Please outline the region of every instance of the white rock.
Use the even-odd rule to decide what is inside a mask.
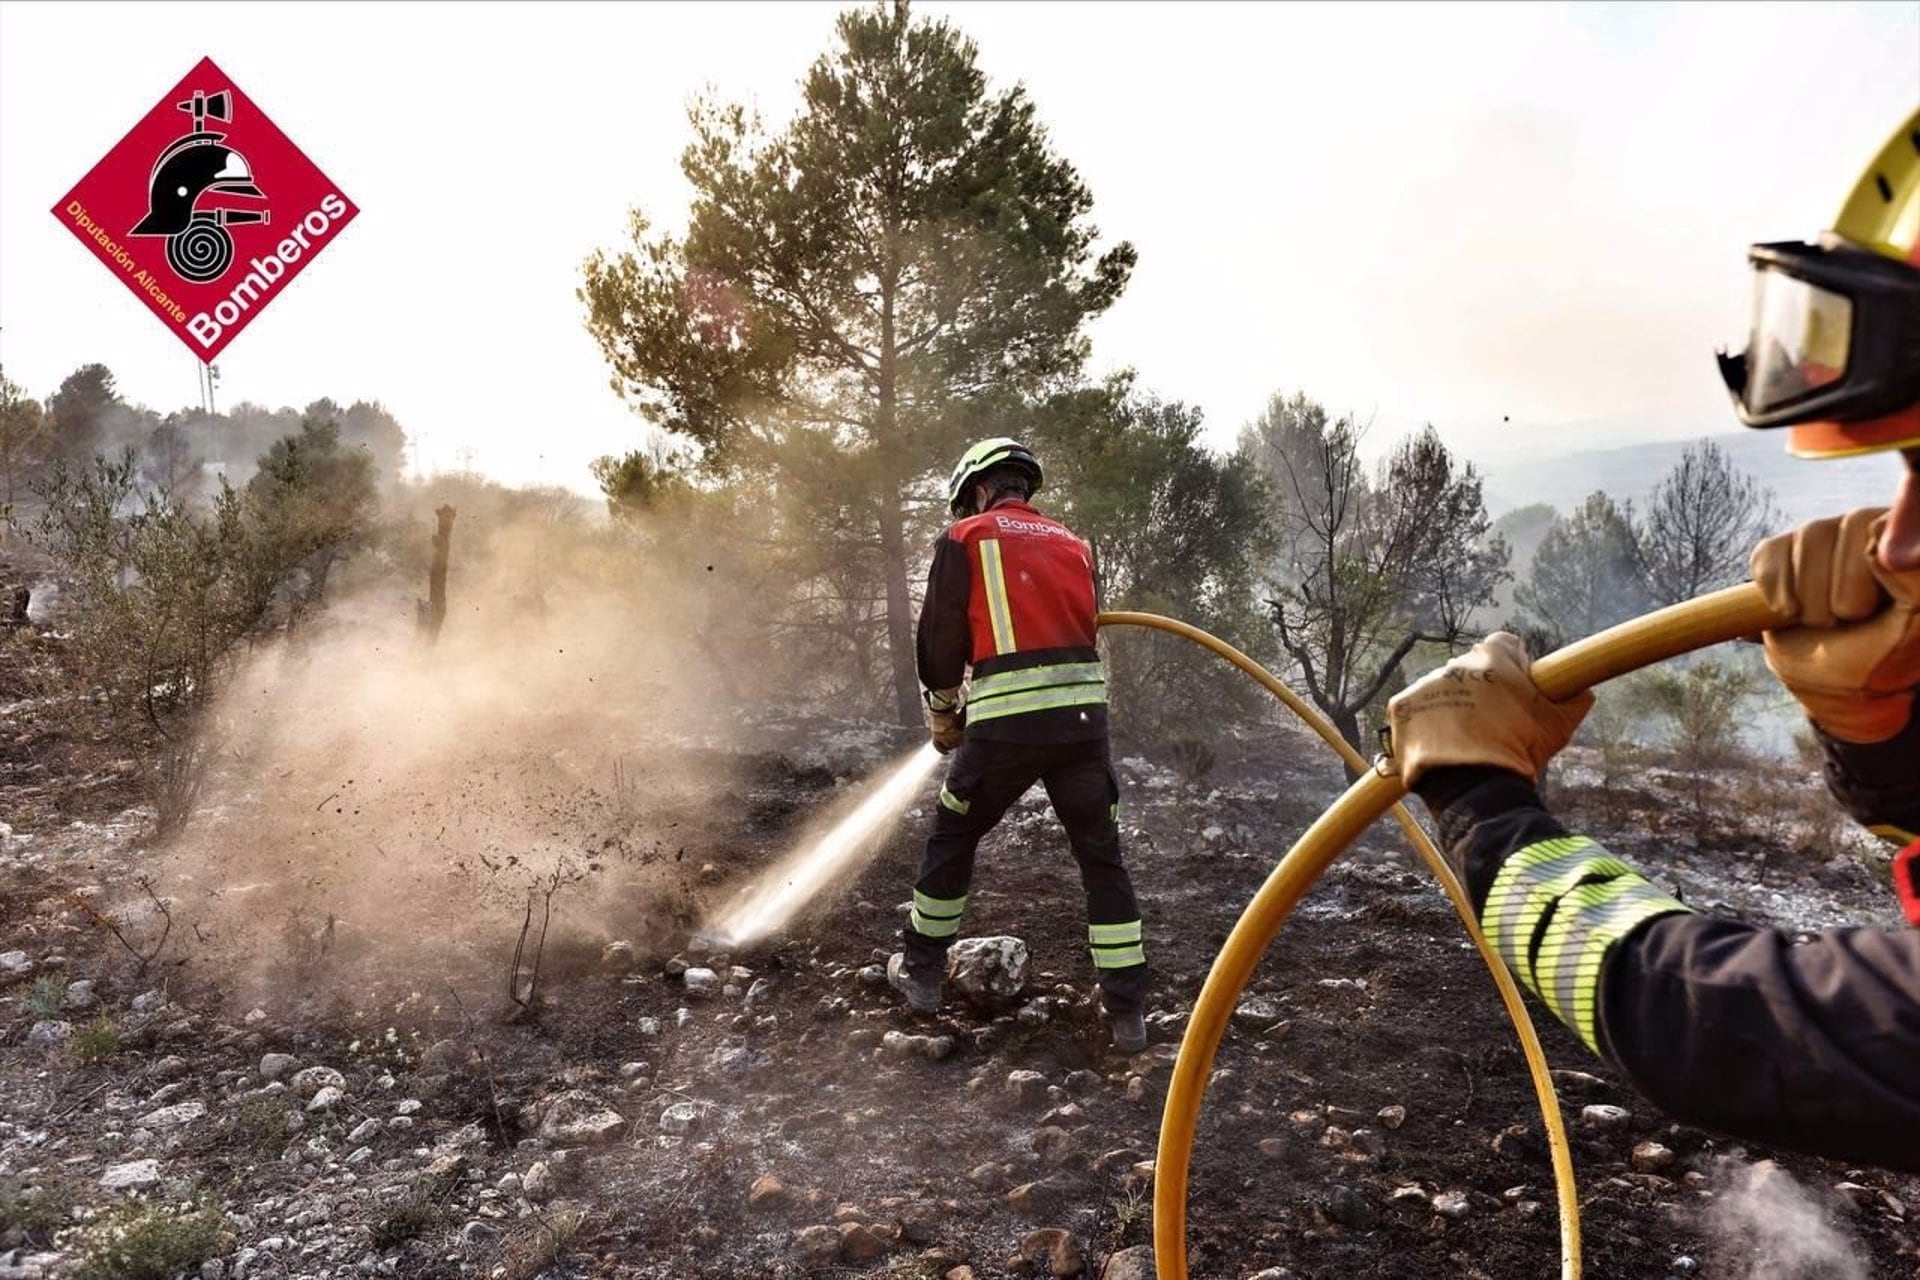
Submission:
[[[294,1056],[283,1053],[267,1053],[260,1059],[259,1072],[263,1080],[271,1082],[279,1079],[287,1074],[297,1065],[297,1060]]]
[[[319,1113],[332,1110],[344,1098],[344,1091],[337,1086],[327,1085],[316,1091],[307,1105],[306,1111],[310,1113]]]
[[[1009,1097],[1022,1103],[1032,1103],[1040,1101],[1045,1095],[1046,1079],[1041,1073],[1030,1070],[1014,1070],[1009,1073],[1004,1084],[1004,1090]]]
[[[303,1098],[311,1097],[327,1086],[344,1091],[345,1077],[338,1071],[324,1065],[304,1068],[293,1076],[290,1082],[292,1089]]]
[[[44,1045],[49,1047],[63,1045],[71,1039],[73,1028],[70,1022],[59,1020],[43,1020],[33,1024],[28,1033],[27,1043]]]
[[[546,1141],[561,1145],[606,1143],[617,1138],[627,1125],[626,1118],[586,1091],[567,1091],[542,1104],[538,1133]]]
[[[649,1017],[642,1017],[637,1020],[635,1025],[637,1033],[643,1036],[658,1036],[661,1032],[661,1024],[657,1018]]]
[[[720,988],[719,976],[712,969],[701,967],[689,967],[681,977],[688,995],[696,997],[710,996]]]
[[[0,1280],[47,1280],[56,1274],[56,1270],[66,1259],[64,1255],[56,1253],[27,1253],[22,1250],[11,1250],[4,1254],[0,1254]]]
[[[1394,1188],[1388,1198],[1391,1203],[1399,1207],[1420,1208],[1430,1207],[1430,1199],[1426,1191],[1417,1184],[1404,1184]]]
[[[167,1002],[165,994],[156,988],[136,995],[131,1003],[132,1012],[144,1015],[153,1013],[164,1007]]]
[[[532,1165],[520,1181],[520,1190],[531,1203],[539,1204],[551,1199],[556,1189],[556,1179],[548,1162],[540,1161]]]
[[[954,1038],[950,1036],[933,1036],[908,1034],[897,1031],[887,1031],[882,1039],[883,1046],[887,1051],[900,1056],[921,1056],[938,1062],[949,1056],[956,1046]]]
[[[1661,1173],[1671,1167],[1677,1159],[1676,1153],[1661,1143],[1650,1141],[1642,1141],[1633,1147],[1630,1157],[1630,1165],[1638,1173]]]
[[[381,1132],[383,1126],[381,1121],[376,1118],[368,1118],[355,1127],[349,1134],[347,1140],[350,1145],[362,1145],[369,1142]]]
[[[77,980],[68,985],[64,994],[62,1006],[64,1010],[81,1011],[92,1008],[97,1002],[94,990],[96,984],[91,980]]]
[[[0,974],[11,976],[23,974],[32,967],[25,952],[20,950],[0,952]]]
[[[699,1121],[703,1111],[699,1104],[689,1101],[678,1101],[663,1109],[659,1122],[660,1129],[665,1133],[678,1135],[689,1133]]]
[[[193,1101],[159,1108],[140,1118],[138,1122],[141,1126],[151,1129],[158,1128],[173,1128],[186,1125],[205,1117],[207,1110],[205,1104],[198,1101]]]
[[[990,1006],[1003,1004],[1017,997],[1025,986],[1030,959],[1030,949],[1022,939],[1010,935],[962,939],[948,951],[948,980],[961,996],[978,1004]]]
[[[1593,1128],[1608,1130],[1624,1128],[1631,1122],[1631,1113],[1625,1108],[1608,1104],[1590,1104],[1583,1108],[1581,1114],[1582,1123]]]
[[[1262,1030],[1279,1022],[1282,1017],[1282,1010],[1277,1002],[1267,997],[1255,995],[1243,1000],[1233,1013],[1233,1020],[1235,1024],[1247,1029]]]
[[[158,1163],[156,1159],[148,1158],[110,1166],[100,1177],[99,1185],[106,1190],[123,1190],[151,1186],[159,1182]]]

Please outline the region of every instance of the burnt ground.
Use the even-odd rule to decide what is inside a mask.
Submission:
[[[1077,1242],[1088,1275],[1138,1275],[1106,1259],[1150,1240],[1150,1160],[1177,1038],[1216,948],[1269,867],[1343,782],[1308,739],[1281,725],[1220,742],[1212,771],[1193,780],[1122,747],[1123,827],[1158,981],[1149,1051],[1127,1059],[1109,1051],[1092,997],[1076,875],[1037,790],[984,845],[965,933],[1022,936],[1034,956],[1024,1001],[1008,1013],[908,1014],[870,968],[890,951],[925,825],[925,799],[863,873],[779,940],[716,958],[691,943],[697,924],[858,777],[915,739],[871,726],[775,725],[752,754],[686,746],[676,762],[730,796],[725,806],[663,788],[633,816],[583,789],[571,833],[605,860],[600,878],[558,892],[537,1011],[516,1011],[504,991],[519,908],[477,941],[452,923],[487,906],[453,877],[407,937],[375,936],[262,897],[245,959],[271,979],[246,983],[205,898],[150,847],[115,754],[90,738],[84,716],[9,688],[1,708],[0,954],[0,1019],[0,1276],[65,1275],[99,1254],[97,1214],[118,1202],[200,1206],[219,1227],[187,1261],[216,1276],[965,1277],[1046,1274],[1017,1255],[1035,1228],[1058,1227]],[[1197,1141],[1189,1235],[1195,1277],[1539,1277],[1557,1274],[1558,1227],[1539,1117],[1517,1045],[1477,957],[1415,860],[1382,828],[1333,869],[1281,933],[1249,991],[1272,1002],[1227,1035]],[[1799,1157],[1665,1122],[1535,1006],[1573,1134],[1589,1277],[1920,1276],[1920,1180]],[[1815,856],[1799,846],[1834,837],[1784,803],[1712,826],[1701,851],[1677,782],[1644,760],[1603,786],[1588,763],[1566,770],[1561,803],[1696,901],[1806,927],[1894,917],[1864,844]],[[1798,1186],[1792,1241],[1832,1235],[1851,1263],[1774,1250],[1779,1200],[1758,1220],[1733,1213],[1752,1164],[1771,1160]],[[146,871],[173,922],[167,949],[142,967],[77,893],[144,947],[166,922],[133,882]],[[587,894],[646,896],[612,929],[566,923]],[[887,1047],[889,1031],[953,1038],[940,1061]],[[714,968],[726,989],[696,996],[679,970]],[[132,1165],[135,1191],[104,1190],[103,1172]],[[1652,1140],[1672,1154],[1636,1171],[1633,1148]],[[1582,1122],[1590,1103],[1626,1109],[1616,1124]],[[1816,786],[1799,774],[1763,789],[1776,796]],[[245,794],[216,819],[245,829]]]

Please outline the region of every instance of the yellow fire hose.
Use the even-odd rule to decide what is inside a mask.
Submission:
[[[1155,1174],[1154,1236],[1157,1274],[1164,1280],[1186,1280],[1186,1202],[1194,1131],[1212,1063],[1232,1012],[1259,959],[1300,900],[1333,860],[1390,808],[1440,882],[1487,965],[1521,1041],[1549,1139],[1560,1213],[1562,1278],[1577,1280],[1581,1273],[1577,1193],[1562,1119],[1542,1050],[1515,985],[1479,929],[1463,889],[1423,831],[1398,802],[1406,793],[1398,778],[1375,773],[1329,725],[1272,674],[1233,647],[1186,624],[1148,613],[1101,613],[1101,625],[1141,625],[1180,634],[1214,651],[1255,679],[1300,716],[1362,776],[1297,840],[1246,908],[1215,961],[1194,1008],[1174,1068],[1161,1128]],[[1779,625],[1758,589],[1748,583],[1638,618],[1540,659],[1532,668],[1536,684],[1556,701],[1650,663]]]

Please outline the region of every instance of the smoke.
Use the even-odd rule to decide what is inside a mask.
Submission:
[[[204,813],[166,857],[161,888],[223,977],[244,988],[432,967],[417,983],[455,972],[505,985],[503,974],[532,892],[559,881],[547,954],[597,958],[599,943],[614,936],[660,946],[698,915],[674,871],[676,856],[703,836],[717,799],[732,793],[727,762],[737,717],[712,678],[716,656],[696,639],[715,589],[712,579],[643,553],[628,532],[556,516],[550,506],[494,498],[474,489],[455,521],[447,621],[437,646],[427,647],[415,626],[416,597],[425,594],[425,574],[361,561],[348,566],[342,594],[315,624],[260,648],[235,672],[210,718],[218,764],[204,795]]]
[[[1869,1280],[1870,1272],[1852,1240],[1830,1222],[1827,1210],[1771,1160],[1749,1165],[1726,1158],[1716,1172],[1716,1197],[1705,1222],[1715,1241],[1714,1274],[1750,1280]]]

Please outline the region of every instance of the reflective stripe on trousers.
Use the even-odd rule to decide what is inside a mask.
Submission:
[[[1090,949],[1094,966],[1099,969],[1116,969],[1145,963],[1142,921],[1136,920],[1109,924],[1091,924],[1088,931]]]
[[[957,934],[967,900],[966,895],[951,899],[936,898],[915,890],[913,897],[909,924],[917,933],[930,938],[949,938]]]

